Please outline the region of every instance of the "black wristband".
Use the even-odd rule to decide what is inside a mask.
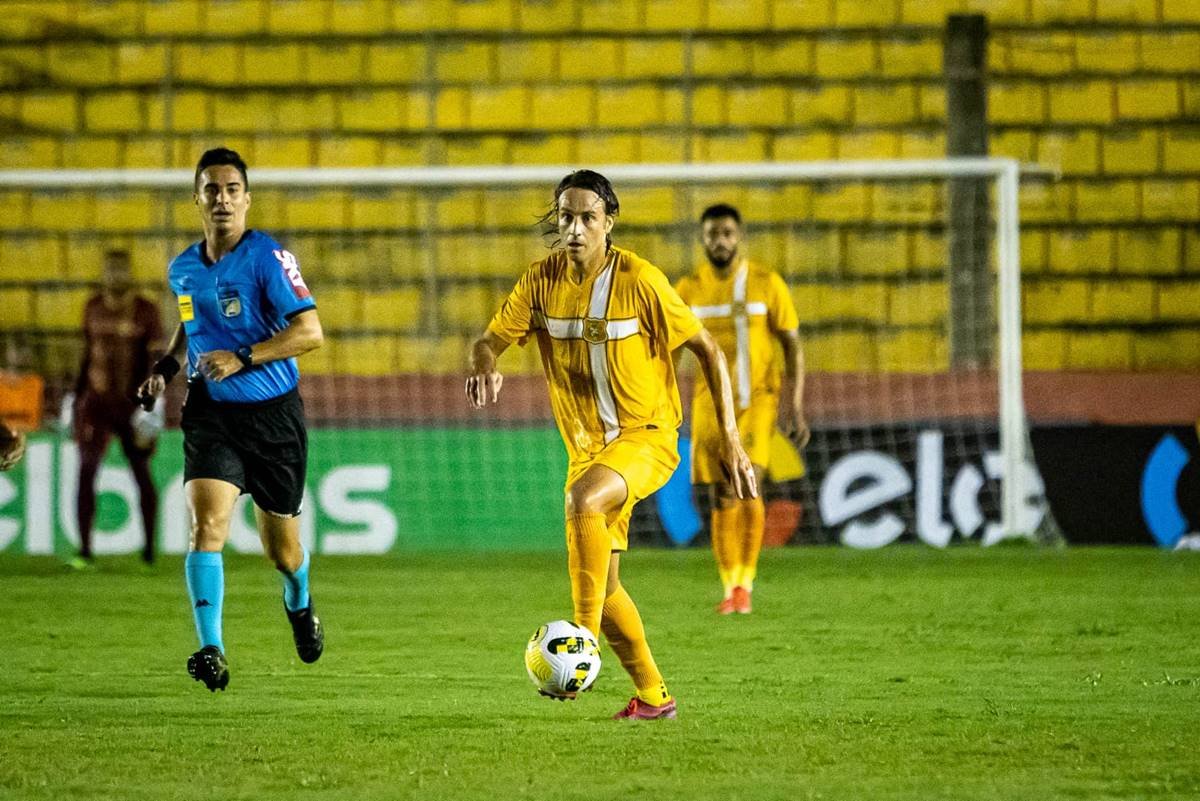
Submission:
[[[179,362],[171,355],[167,354],[158,360],[152,369],[152,373],[161,375],[166,383],[170,383],[171,381],[181,369]]]
[[[252,346],[246,345],[242,345],[235,350],[235,354],[242,363],[244,369],[253,366]]]

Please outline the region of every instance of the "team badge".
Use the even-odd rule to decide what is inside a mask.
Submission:
[[[583,339],[587,342],[593,344],[601,344],[606,342],[608,338],[607,321],[601,318],[585,318],[583,326]]]
[[[733,317],[741,317],[747,315],[747,305],[746,301],[736,300],[731,304],[731,312]]]
[[[220,306],[223,316],[227,318],[231,318],[239,316],[242,311],[242,306],[240,297],[235,291],[229,294],[220,296],[219,301]]]

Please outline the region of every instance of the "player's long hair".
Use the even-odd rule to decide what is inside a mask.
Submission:
[[[553,237],[548,246],[552,249],[561,246],[561,239],[557,236],[558,232],[557,220],[559,199],[564,191],[571,188],[579,188],[593,191],[603,202],[606,215],[616,218],[620,208],[619,201],[610,181],[603,175],[592,170],[583,169],[570,173],[562,179],[555,190],[549,208],[538,218],[538,224],[544,227],[542,233],[544,240]],[[611,233],[606,235],[606,253],[612,246]]]

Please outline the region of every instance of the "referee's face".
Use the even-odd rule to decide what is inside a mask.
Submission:
[[[246,216],[250,203],[250,194],[246,189],[240,172],[234,165],[214,165],[203,170],[197,182],[196,203],[200,210],[205,231],[221,236],[240,235],[246,228]]]

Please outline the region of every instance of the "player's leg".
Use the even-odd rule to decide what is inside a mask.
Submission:
[[[315,612],[309,588],[310,553],[300,543],[300,525],[298,516],[273,513],[256,506],[255,512],[265,555],[270,559],[283,578],[283,600],[286,614],[292,627],[295,646],[302,661],[309,663],[315,662],[323,654],[324,636],[323,627]]]
[[[604,602],[601,627],[608,644],[635,684],[636,694],[627,707],[616,715],[617,719],[631,718],[646,719],[675,716],[675,705],[649,647],[643,623],[637,607],[619,579],[620,551],[611,554],[607,585],[608,592]]]
[[[222,636],[222,616],[224,585],[222,550],[228,536],[230,522],[235,503],[241,491],[238,485],[223,480],[210,478],[193,478],[185,482],[185,491],[191,522],[189,551],[185,560],[185,572],[200,649],[188,659],[188,671],[197,681],[203,681],[210,690],[224,689],[229,679]]]
[[[592,464],[567,487],[565,495],[565,512],[567,533],[568,565],[571,581],[575,623],[588,629],[594,634],[599,631],[603,610],[612,544],[608,526],[609,515],[621,509],[628,495],[625,479],[614,470],[604,465]]]
[[[148,565],[153,563],[155,554],[158,502],[158,493],[151,474],[150,461],[154,448],[138,448],[131,426],[126,425],[119,433],[123,451],[135,480],[138,489],[140,510],[143,527],[144,541],[142,559]]]
[[[736,587],[733,599],[734,611],[744,614],[751,612],[751,597],[765,530],[765,504],[761,494],[758,498],[737,500],[737,510],[739,514],[740,543],[741,550],[738,556],[741,571],[736,577]],[[755,463],[757,486],[762,487],[765,479],[765,468]]]
[[[98,406],[85,397],[78,405],[74,425],[74,437],[78,446],[79,466],[76,506],[76,518],[80,544],[78,557],[68,564],[77,569],[87,567],[93,558],[92,537],[96,507],[96,480],[99,468],[111,438],[111,431]]]
[[[734,610],[733,594],[742,573],[741,507],[727,481],[714,485],[710,485],[711,510],[710,521],[712,547],[723,591],[722,602],[716,607],[720,614],[731,614]]]

